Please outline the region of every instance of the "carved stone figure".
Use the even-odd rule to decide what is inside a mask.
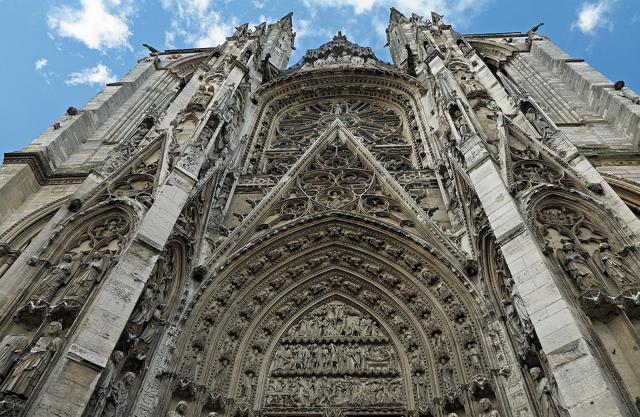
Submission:
[[[471,371],[472,369],[473,374],[478,374],[482,372],[482,369],[480,361],[480,353],[474,342],[467,345],[467,357],[471,366]]]
[[[102,417],[125,417],[126,409],[129,399],[129,390],[136,376],[134,372],[125,372],[121,379],[114,383],[112,387],[103,412]]]
[[[58,336],[63,328],[61,322],[53,321],[48,326],[45,335],[41,336],[25,355],[18,361],[13,369],[0,388],[0,391],[5,394],[12,394],[22,398],[29,398],[31,394],[34,390],[40,378],[46,369],[54,355],[59,350],[62,345],[62,339]]]
[[[546,376],[543,375],[541,369],[538,367],[534,367],[529,370],[532,379],[536,385],[535,389],[536,389],[538,403],[543,417],[559,417],[560,415],[558,408],[558,403],[556,400],[556,394],[552,389]]]
[[[71,272],[73,261],[71,254],[66,253],[58,264],[52,267],[50,272],[43,278],[40,284],[36,289],[31,297],[32,300],[43,301],[47,303],[50,303],[56,295],[60,288],[68,283]]]
[[[454,124],[461,137],[463,140],[471,134],[469,127],[463,113],[459,110],[456,110],[453,117]]]
[[[637,281],[634,275],[624,262],[621,256],[613,252],[608,242],[603,242],[599,245],[599,249],[594,255],[595,261],[600,267],[601,271],[612,279],[618,286],[623,287],[634,285]]]
[[[493,408],[493,406],[489,398],[482,398],[479,402],[482,411],[481,412],[479,416],[480,417],[501,417],[499,412]]]
[[[519,320],[519,326],[522,332],[528,335],[532,332],[533,327],[524,303],[522,299],[515,286],[515,282],[512,277],[505,280],[505,284],[506,288],[509,292],[512,308],[513,306],[514,320]]]
[[[141,326],[150,320],[154,312],[154,307],[158,289],[156,283],[152,283],[147,286],[144,292],[137,308],[132,317],[132,323]]]
[[[81,304],[84,304],[91,292],[94,286],[99,283],[102,275],[104,264],[103,254],[97,252],[93,252],[90,262],[83,262],[75,276],[72,279],[65,293],[64,300],[72,300]]]
[[[27,337],[23,335],[7,335],[2,340],[0,347],[0,382],[2,382],[13,365],[20,357],[23,351],[28,345],[29,341]]]
[[[526,110],[525,114],[525,118],[531,123],[538,133],[543,140],[551,136],[556,130],[549,124],[545,118],[541,115],[532,107],[531,107]]]
[[[453,390],[455,387],[454,377],[453,374],[454,372],[448,358],[443,357],[440,359],[440,363],[438,371],[439,378],[443,388],[447,391]]]
[[[90,415],[93,417],[100,417],[103,412],[109,396],[117,374],[119,365],[124,357],[124,352],[117,350],[113,352],[113,353],[102,373],[99,383],[95,390],[93,402],[93,411]]]
[[[186,415],[188,404],[186,401],[179,401],[175,408],[175,410],[172,410],[168,411],[166,417],[181,417]]]
[[[583,256],[576,252],[574,245],[571,243],[564,243],[560,255],[563,267],[576,284],[580,291],[584,291],[596,288],[599,286],[591,268],[587,264]]]

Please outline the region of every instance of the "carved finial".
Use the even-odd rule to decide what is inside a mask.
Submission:
[[[390,13],[390,23],[406,23],[407,21],[406,17],[399,11],[395,8],[391,6]]]
[[[292,26],[292,20],[293,12],[289,12],[289,13],[282,17],[277,23],[278,23],[282,26],[291,28]]]

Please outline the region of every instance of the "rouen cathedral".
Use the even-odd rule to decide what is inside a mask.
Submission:
[[[109,84],[80,110],[72,107],[25,149],[5,154],[0,180],[0,416],[134,417],[587,417],[640,416],[640,98],[621,81],[613,83],[580,59],[573,59],[536,31],[461,35],[438,14],[406,16],[392,8],[386,35],[393,63],[384,62],[340,33],[289,67],[295,37],[291,13],[273,24],[241,25],[221,46],[151,52],[118,82]]]

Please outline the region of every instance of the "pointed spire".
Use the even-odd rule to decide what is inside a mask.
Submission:
[[[443,26],[445,24],[444,19],[444,15],[440,15],[433,11],[431,13],[431,20],[433,25],[437,27]]]
[[[290,12],[284,16],[275,23],[279,25],[279,26],[283,28],[287,28],[291,29],[293,24],[292,25],[292,20],[293,12]]]
[[[247,34],[248,30],[249,23],[245,23],[235,28],[235,32],[233,36],[236,37],[241,37]]]
[[[408,21],[406,17],[394,7],[391,7],[390,12],[390,19],[389,17],[390,24],[395,23],[407,23]]]

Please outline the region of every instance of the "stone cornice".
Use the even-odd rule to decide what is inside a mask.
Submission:
[[[32,152],[12,152],[4,154],[4,164],[24,164],[29,166],[39,184],[44,185],[77,184],[81,183],[91,171],[86,166],[84,170],[75,170],[72,172],[52,172],[43,159],[42,153]]]

